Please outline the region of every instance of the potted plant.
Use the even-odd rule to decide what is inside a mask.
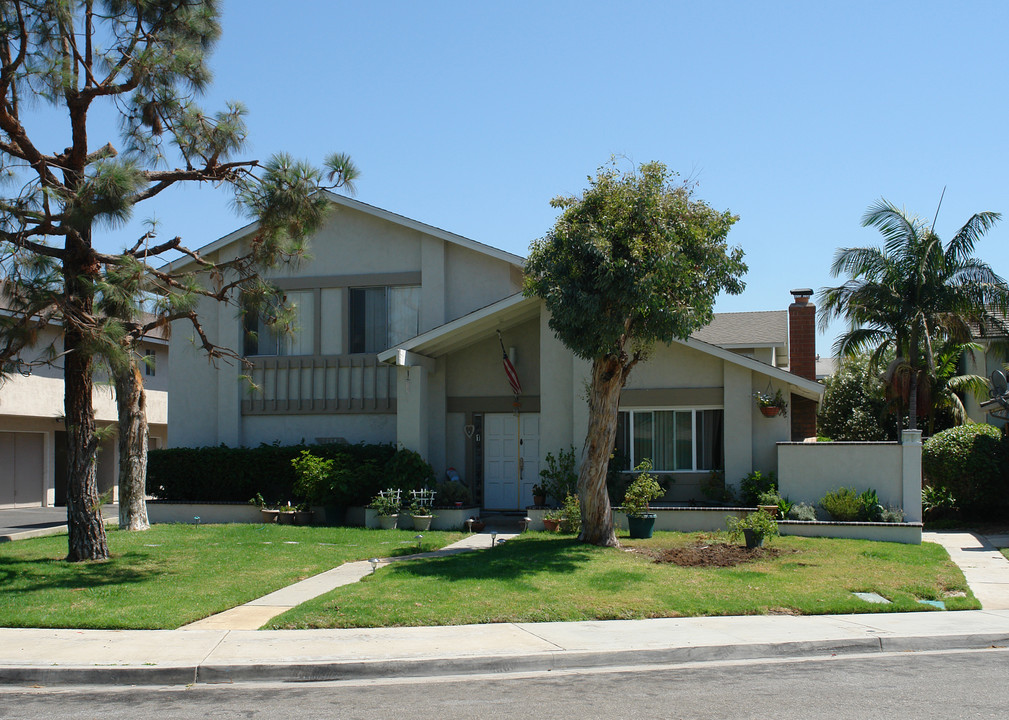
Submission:
[[[645,459],[635,469],[639,473],[626,490],[621,508],[627,516],[629,529],[631,538],[652,538],[656,514],[649,512],[649,502],[663,495],[662,487],[649,472],[652,468],[651,460]]]
[[[368,507],[376,511],[382,529],[395,529],[397,524],[398,516],[400,509],[400,502],[395,493],[390,493],[384,494],[380,493],[373,498]]]
[[[434,516],[429,506],[421,504],[416,498],[411,503],[409,513],[413,521],[413,526],[415,530],[422,532],[429,530]]]
[[[538,507],[545,505],[547,491],[543,484],[535,484],[532,489],[533,500],[533,504]]]
[[[286,505],[282,505],[279,507],[278,524],[291,525],[295,524],[295,508],[291,504],[289,500]]]
[[[564,512],[563,508],[556,508],[546,512],[543,518],[544,529],[549,532],[556,532],[561,523],[564,518]]]
[[[780,414],[782,417],[786,417],[788,404],[784,398],[781,390],[779,388],[773,396],[769,393],[756,393],[756,397],[759,409],[765,417],[774,417]]]
[[[294,513],[294,521],[296,525],[311,525],[314,517],[314,512],[310,507],[306,501],[298,504],[295,508]]]
[[[267,507],[267,504],[261,494],[257,492],[255,496],[249,500],[249,504],[255,505],[260,509],[262,521],[269,524],[274,524],[278,522],[279,510]]]
[[[747,548],[754,548],[762,546],[765,538],[772,537],[778,535],[778,525],[773,516],[760,510],[750,513],[741,519],[732,515],[726,520],[730,536],[733,541],[738,541],[743,537]]]

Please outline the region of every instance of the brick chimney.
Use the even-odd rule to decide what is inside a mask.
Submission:
[[[792,289],[793,303],[788,307],[789,323],[789,372],[809,380],[816,380],[815,319],[815,305],[809,302],[813,292],[811,288]],[[799,441],[816,435],[816,401],[792,394],[790,403],[791,429],[792,441]]]

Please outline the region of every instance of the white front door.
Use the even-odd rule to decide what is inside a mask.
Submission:
[[[532,504],[532,487],[539,479],[539,414],[486,414],[484,418],[483,444],[484,448],[484,508],[496,510],[517,510]]]

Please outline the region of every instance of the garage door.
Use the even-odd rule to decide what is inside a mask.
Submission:
[[[42,506],[44,497],[44,435],[40,433],[24,433],[0,432],[0,505]]]

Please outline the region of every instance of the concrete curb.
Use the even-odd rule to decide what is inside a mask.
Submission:
[[[0,684],[73,685],[168,685],[264,682],[314,682],[347,680],[557,671],[654,664],[675,664],[876,653],[982,649],[1009,646],[1009,632],[952,635],[893,637],[854,637],[841,639],[617,650],[602,652],[581,650],[457,657],[434,657],[353,661],[230,663],[206,663],[171,666],[0,666]]]

